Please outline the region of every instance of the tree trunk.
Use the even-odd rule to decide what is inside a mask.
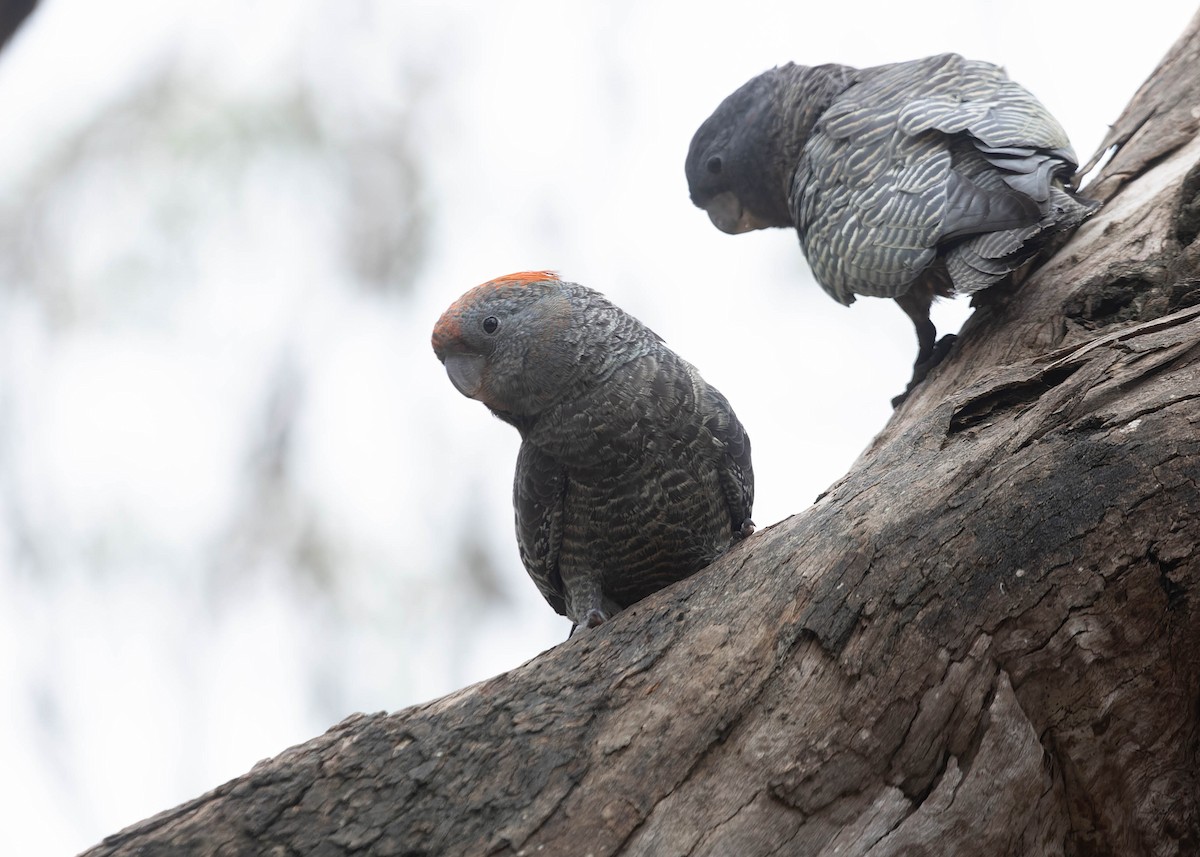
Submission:
[[[710,568],[502,676],[397,714],[358,715],[206,795],[110,837],[87,854],[655,855],[1180,855],[1200,853],[1200,227],[1200,15],[1119,120],[1106,144],[1120,147],[1090,191],[1108,204],[1040,269],[975,313],[947,361],[914,393],[848,473],[809,509],[746,540]]]

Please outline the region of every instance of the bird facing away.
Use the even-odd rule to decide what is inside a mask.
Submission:
[[[915,325],[920,348],[906,395],[946,351],[928,315],[933,299],[988,288],[1034,256],[1052,234],[1079,225],[1099,204],[1074,195],[1071,181],[1078,163],[1064,130],[1038,101],[997,66],[949,53],[911,61],[863,69],[833,64],[810,67],[788,64],[758,75],[726,98],[693,135],[685,167],[692,202],[706,211],[716,228],[732,234],[768,227],[794,227],[818,284],[837,301],[848,306],[859,295],[894,298]]]
[[[737,540],[753,533],[751,514],[754,489],[749,438],[724,396],[702,379],[696,369],[665,346],[659,336],[592,289],[562,281],[551,271],[516,273],[487,282],[465,293],[446,310],[434,327],[431,345],[459,392],[486,405],[494,415],[517,428],[522,440],[516,463],[514,501],[518,547],[523,564],[549,605],[579,626],[593,627],[644,597],[707,566]]]

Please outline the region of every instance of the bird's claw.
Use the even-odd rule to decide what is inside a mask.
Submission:
[[[913,375],[904,392],[891,399],[892,408],[897,408],[905,401],[912,390],[926,378],[930,371],[938,365],[949,353],[957,338],[956,334],[946,334],[935,344],[928,358],[918,362],[914,366]]]
[[[597,627],[607,621],[608,617],[602,610],[593,608],[585,615],[584,623],[589,629]]]
[[[568,636],[569,639],[582,629],[591,629],[597,627],[607,621],[609,617],[603,610],[596,608],[592,608],[586,613],[582,619],[574,624]]]

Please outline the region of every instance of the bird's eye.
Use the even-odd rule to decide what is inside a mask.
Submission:
[[[722,170],[722,159],[718,156],[713,156],[707,162],[706,167],[709,172],[713,174],[720,174]]]
[[[496,332],[500,326],[499,319],[493,316],[489,316],[483,320],[482,325],[484,332],[488,334],[492,334]]]

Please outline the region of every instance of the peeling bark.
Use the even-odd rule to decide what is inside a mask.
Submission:
[[[847,474],[806,511],[751,537],[710,568],[504,675],[397,714],[357,715],[214,791],[106,839],[90,855],[226,853],[576,855],[1184,855],[1200,853],[1200,165],[1200,16],[1114,127],[1111,143],[1120,147],[1094,188],[1108,204],[1040,269],[975,313],[947,361],[912,395]]]

